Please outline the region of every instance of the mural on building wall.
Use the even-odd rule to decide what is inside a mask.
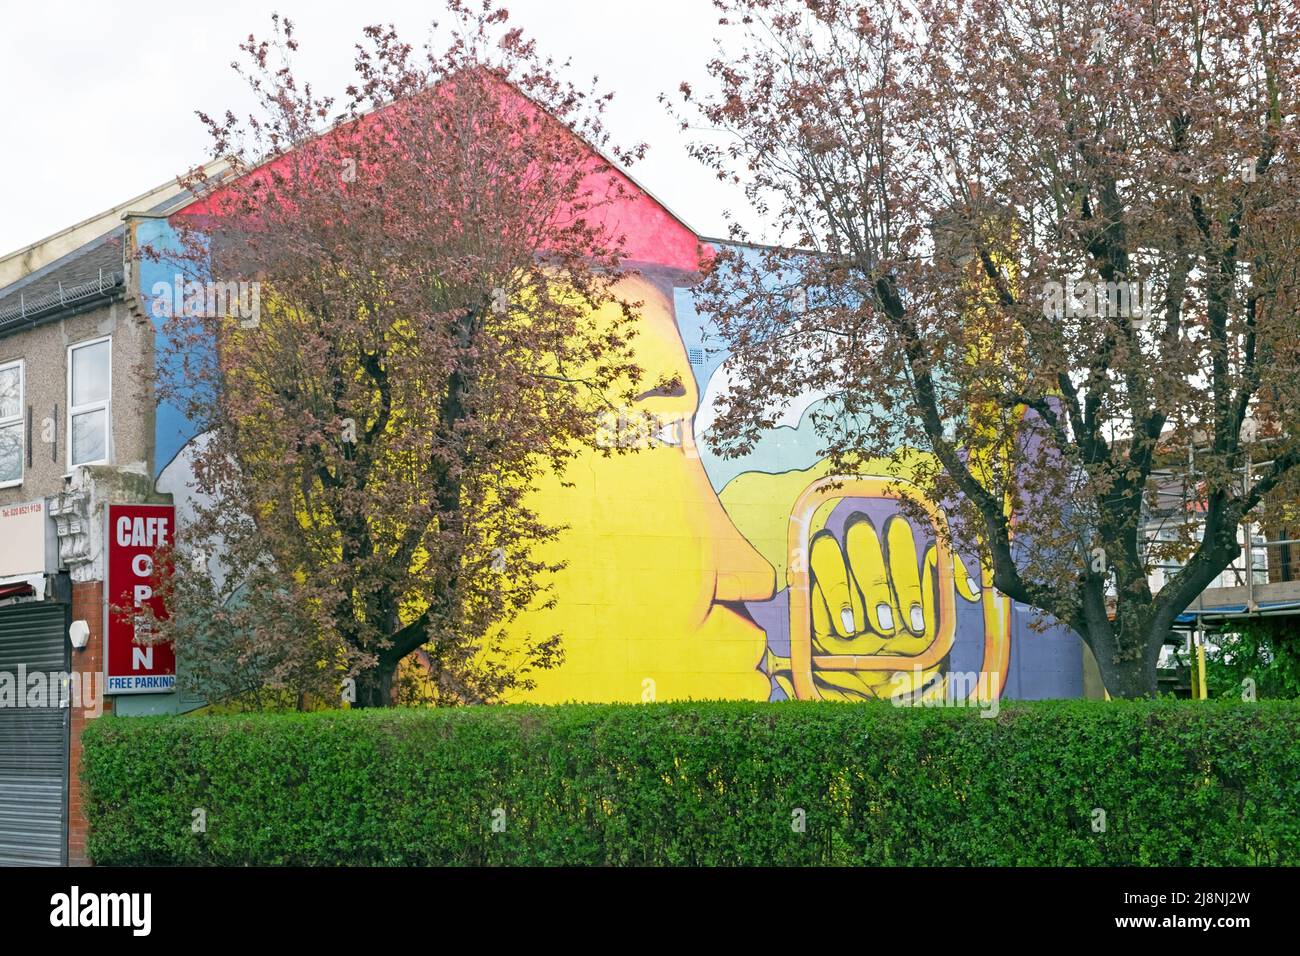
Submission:
[[[1028,625],[1032,614],[995,592],[975,557],[950,553],[939,531],[948,516],[931,504],[928,524],[908,519],[898,499],[909,493],[906,476],[880,462],[873,475],[831,476],[808,418],[821,397],[810,395],[740,460],[717,458],[706,444],[712,401],[726,377],[725,360],[703,349],[688,287],[669,289],[649,269],[628,293],[645,303],[639,347],[648,378],[677,375],[685,384],[679,395],[646,397],[636,410],[679,425],[661,440],[644,444],[633,454],[605,457],[594,450],[573,467],[566,488],[558,479],[538,492],[546,515],[571,527],[553,553],[569,563],[555,583],[556,608],[537,614],[524,625],[564,632],[566,663],[541,675],[529,699],[541,701],[705,698],[863,700],[933,698],[988,700],[1007,692],[1024,697],[1079,696],[1082,687],[1080,647],[1074,634],[1057,626],[1039,634]]]
[[[637,274],[622,294],[643,303],[638,349],[647,382],[676,377],[683,385],[671,394],[647,392],[633,410],[669,423],[665,434],[631,454],[585,453],[562,478],[550,475],[536,491],[538,511],[545,520],[568,528],[543,557],[566,562],[553,587],[554,606],[528,615],[518,627],[564,635],[565,662],[540,674],[527,699],[539,702],[698,699],[863,699],[1071,697],[1083,691],[1079,638],[1064,628],[1033,628],[1032,613],[993,591],[988,574],[970,555],[950,553],[939,530],[948,517],[928,505],[929,522],[914,522],[901,512],[907,476],[880,466],[850,477],[829,474],[809,417],[824,396],[810,395],[791,406],[743,459],[722,459],[711,452],[706,437],[728,374],[725,357],[705,347],[690,288],[699,240],[647,193],[639,190],[616,214]],[[156,420],[157,489],[174,495],[179,522],[186,518],[192,430],[175,409],[160,407]],[[175,242],[165,221],[140,223],[138,243],[165,250]],[[171,279],[171,266],[142,260],[137,278],[146,305],[155,282]]]

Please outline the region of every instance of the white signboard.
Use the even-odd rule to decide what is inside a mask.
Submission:
[[[53,523],[49,519],[47,507],[43,499],[30,502],[0,505],[0,578],[39,575],[54,570],[57,553],[53,543],[54,533]]]

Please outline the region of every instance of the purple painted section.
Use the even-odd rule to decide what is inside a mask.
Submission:
[[[1007,682],[1003,698],[1032,700],[1082,697],[1084,693],[1082,667],[1082,640],[1074,631],[1058,622],[1052,622],[1046,630],[1036,630],[1031,627],[1039,613],[1024,605],[1014,602],[1012,616],[1012,638]]]
[[[789,614],[789,588],[783,588],[773,599],[759,602],[747,602],[746,607],[753,621],[766,632],[769,650],[775,655],[787,658],[790,654]]]

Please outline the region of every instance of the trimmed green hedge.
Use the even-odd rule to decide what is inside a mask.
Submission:
[[[91,823],[89,854],[99,864],[840,864],[1234,865],[1300,863],[1300,704],[1138,703],[1072,701],[1006,704],[993,720],[971,711],[828,703],[735,703],[479,708],[221,717],[101,718],[85,732],[83,773]],[[1094,832],[1097,809],[1105,811],[1105,832]],[[206,832],[196,832],[196,809],[205,814]]]

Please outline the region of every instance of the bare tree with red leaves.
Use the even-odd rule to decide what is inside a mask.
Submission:
[[[446,48],[420,56],[389,28],[369,27],[355,57],[358,78],[341,109],[297,79],[293,25],[277,17],[271,41],[247,40],[245,74],[261,108],[247,120],[205,117],[218,157],[233,157],[230,173],[216,181],[196,172],[189,183],[201,200],[183,215],[184,259],[201,262],[214,282],[259,282],[256,319],[185,308],[168,319],[163,396],[182,406],[204,436],[193,445],[197,513],[182,532],[182,555],[166,596],[173,615],[163,626],[177,643],[184,678],[211,697],[255,699],[269,690],[336,701],[355,680],[355,706],[391,704],[399,662],[423,647],[431,699],[437,703],[493,701],[561,658],[560,634],[503,637],[523,608],[547,602],[548,565],[534,549],[561,532],[529,506],[528,492],[545,469],[559,470],[595,438],[600,412],[629,399],[640,376],[629,346],[636,303],[621,300],[615,287],[624,274],[619,237],[604,226],[603,211],[622,197],[625,180],[589,143],[628,163],[639,154],[611,147],[600,120],[607,99],[574,86],[495,7],[451,1],[452,30]]]
[[[717,0],[728,39],[710,69],[716,88],[702,97],[683,85],[683,101],[697,104],[707,129],[694,151],[721,176],[743,184],[778,243],[757,267],[738,256],[719,256],[704,286],[705,309],[729,349],[735,376],[712,436],[721,451],[742,455],[794,395],[828,394],[815,420],[837,472],[851,474],[868,458],[928,452],[917,479],[931,499],[952,504],[957,534],[982,554],[998,590],[1072,626],[1092,648],[1110,694],[1128,697],[1155,693],[1157,656],[1177,617],[1241,551],[1237,533],[1269,495],[1295,498],[1299,397],[1297,92],[1300,67],[1300,9],[1292,2],[1223,0],[1194,4],[1156,0]],[[1157,541],[1149,533],[1169,481],[1182,481],[1197,521],[1173,521]],[[1161,478],[1192,458],[1195,478]],[[806,289],[807,309],[791,312],[794,289]]]

